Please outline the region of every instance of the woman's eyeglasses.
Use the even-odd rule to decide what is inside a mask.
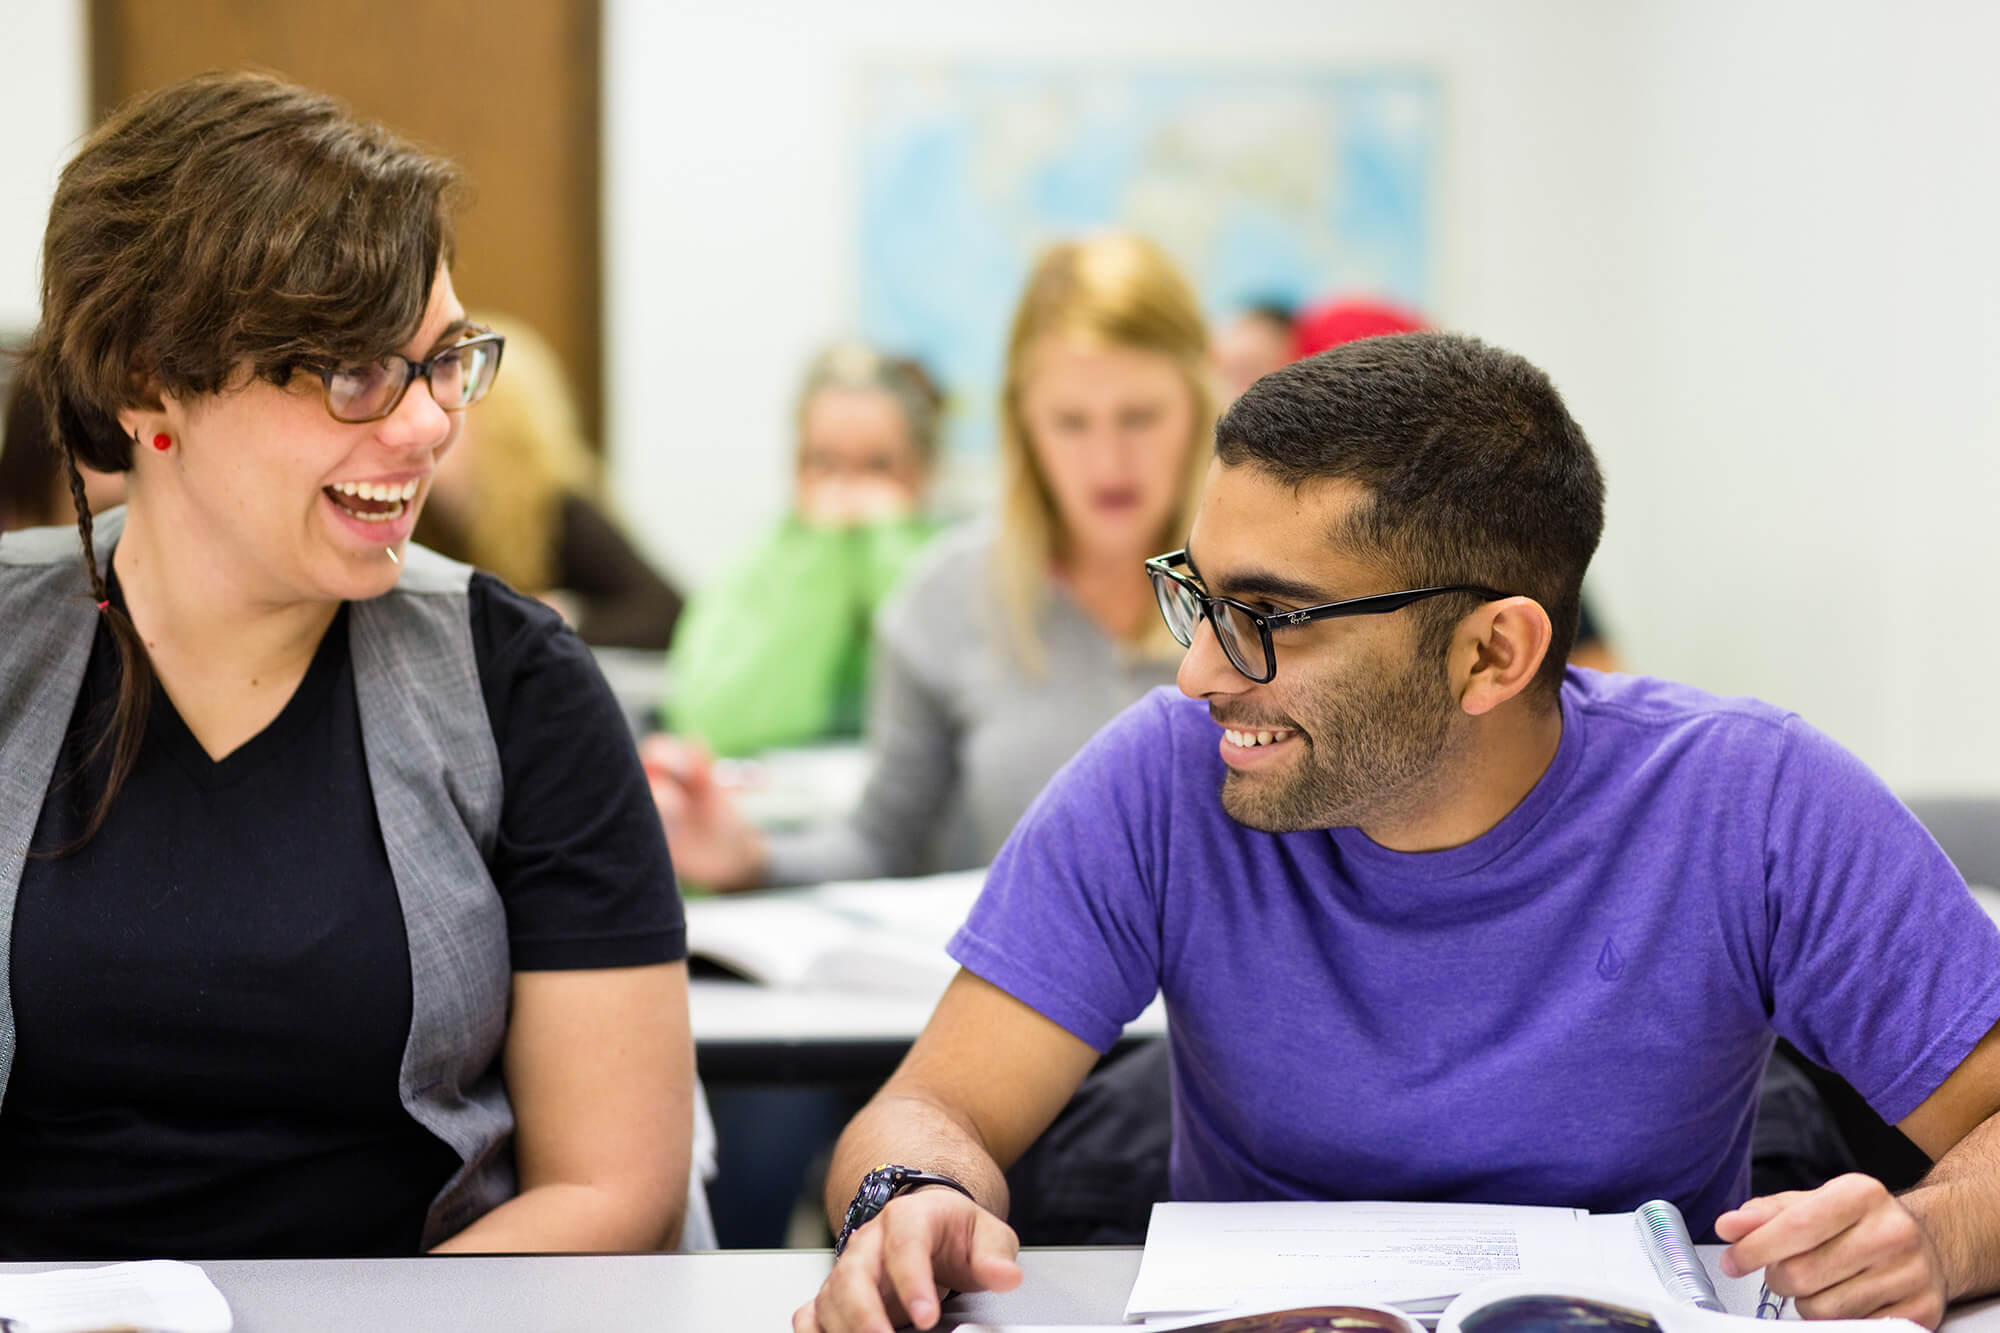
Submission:
[[[1201,618],[1207,617],[1227,658],[1235,669],[1255,683],[1267,683],[1275,677],[1275,657],[1272,641],[1272,627],[1298,626],[1322,619],[1390,613],[1423,599],[1454,592],[1469,592],[1491,601],[1512,595],[1477,585],[1445,585],[1354,598],[1283,612],[1261,612],[1241,602],[1209,595],[1184,569],[1189,568],[1185,548],[1146,560],[1145,565],[1168,629],[1183,647],[1190,647]]]
[[[505,336],[478,330],[475,334],[447,347],[421,363],[394,352],[370,362],[320,372],[328,413],[341,422],[362,423],[383,419],[395,411],[417,377],[426,378],[436,405],[447,411],[459,411],[478,401],[490,388],[496,376],[504,348]]]

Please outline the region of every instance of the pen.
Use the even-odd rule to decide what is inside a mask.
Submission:
[[[1697,1252],[1680,1211],[1670,1200],[1656,1199],[1643,1204],[1633,1215],[1640,1242],[1662,1286],[1678,1298],[1710,1312],[1727,1313]]]
[[[1761,1284],[1759,1297],[1755,1315],[1756,1319],[1777,1319],[1782,1317],[1782,1312],[1786,1297],[1773,1295],[1767,1277]]]

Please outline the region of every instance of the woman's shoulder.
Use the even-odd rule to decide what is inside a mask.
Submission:
[[[0,566],[39,566],[80,560],[82,547],[80,536],[73,524],[57,527],[17,527],[0,529]]]
[[[995,554],[996,533],[990,521],[973,518],[942,531],[918,554],[882,604],[874,622],[878,639],[929,661],[956,658],[961,653],[986,651],[986,629],[998,607]]]
[[[885,607],[885,616],[944,614],[990,600],[998,533],[990,519],[966,519],[937,533],[912,562]]]

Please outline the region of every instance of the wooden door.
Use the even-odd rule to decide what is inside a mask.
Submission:
[[[203,70],[253,66],[336,95],[356,112],[459,162],[470,183],[469,205],[459,220],[454,283],[467,307],[503,311],[531,322],[551,340],[571,374],[589,438],[600,439],[600,0],[324,0],[307,5],[254,0],[91,0],[93,105],[100,116],[133,95]]]

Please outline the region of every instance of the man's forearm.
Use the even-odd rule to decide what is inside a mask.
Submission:
[[[1950,1301],[1988,1294],[2000,1289],[2000,1114],[1981,1123],[1941,1157],[1927,1175],[1900,1198],[1935,1246]]]
[[[885,1163],[905,1165],[948,1176],[964,1185],[984,1208],[1004,1219],[1009,1201],[1004,1172],[973,1127],[924,1097],[885,1091],[873,1099],[854,1119],[838,1141],[828,1173],[825,1203],[830,1222],[837,1235],[849,1204],[867,1171]]]

